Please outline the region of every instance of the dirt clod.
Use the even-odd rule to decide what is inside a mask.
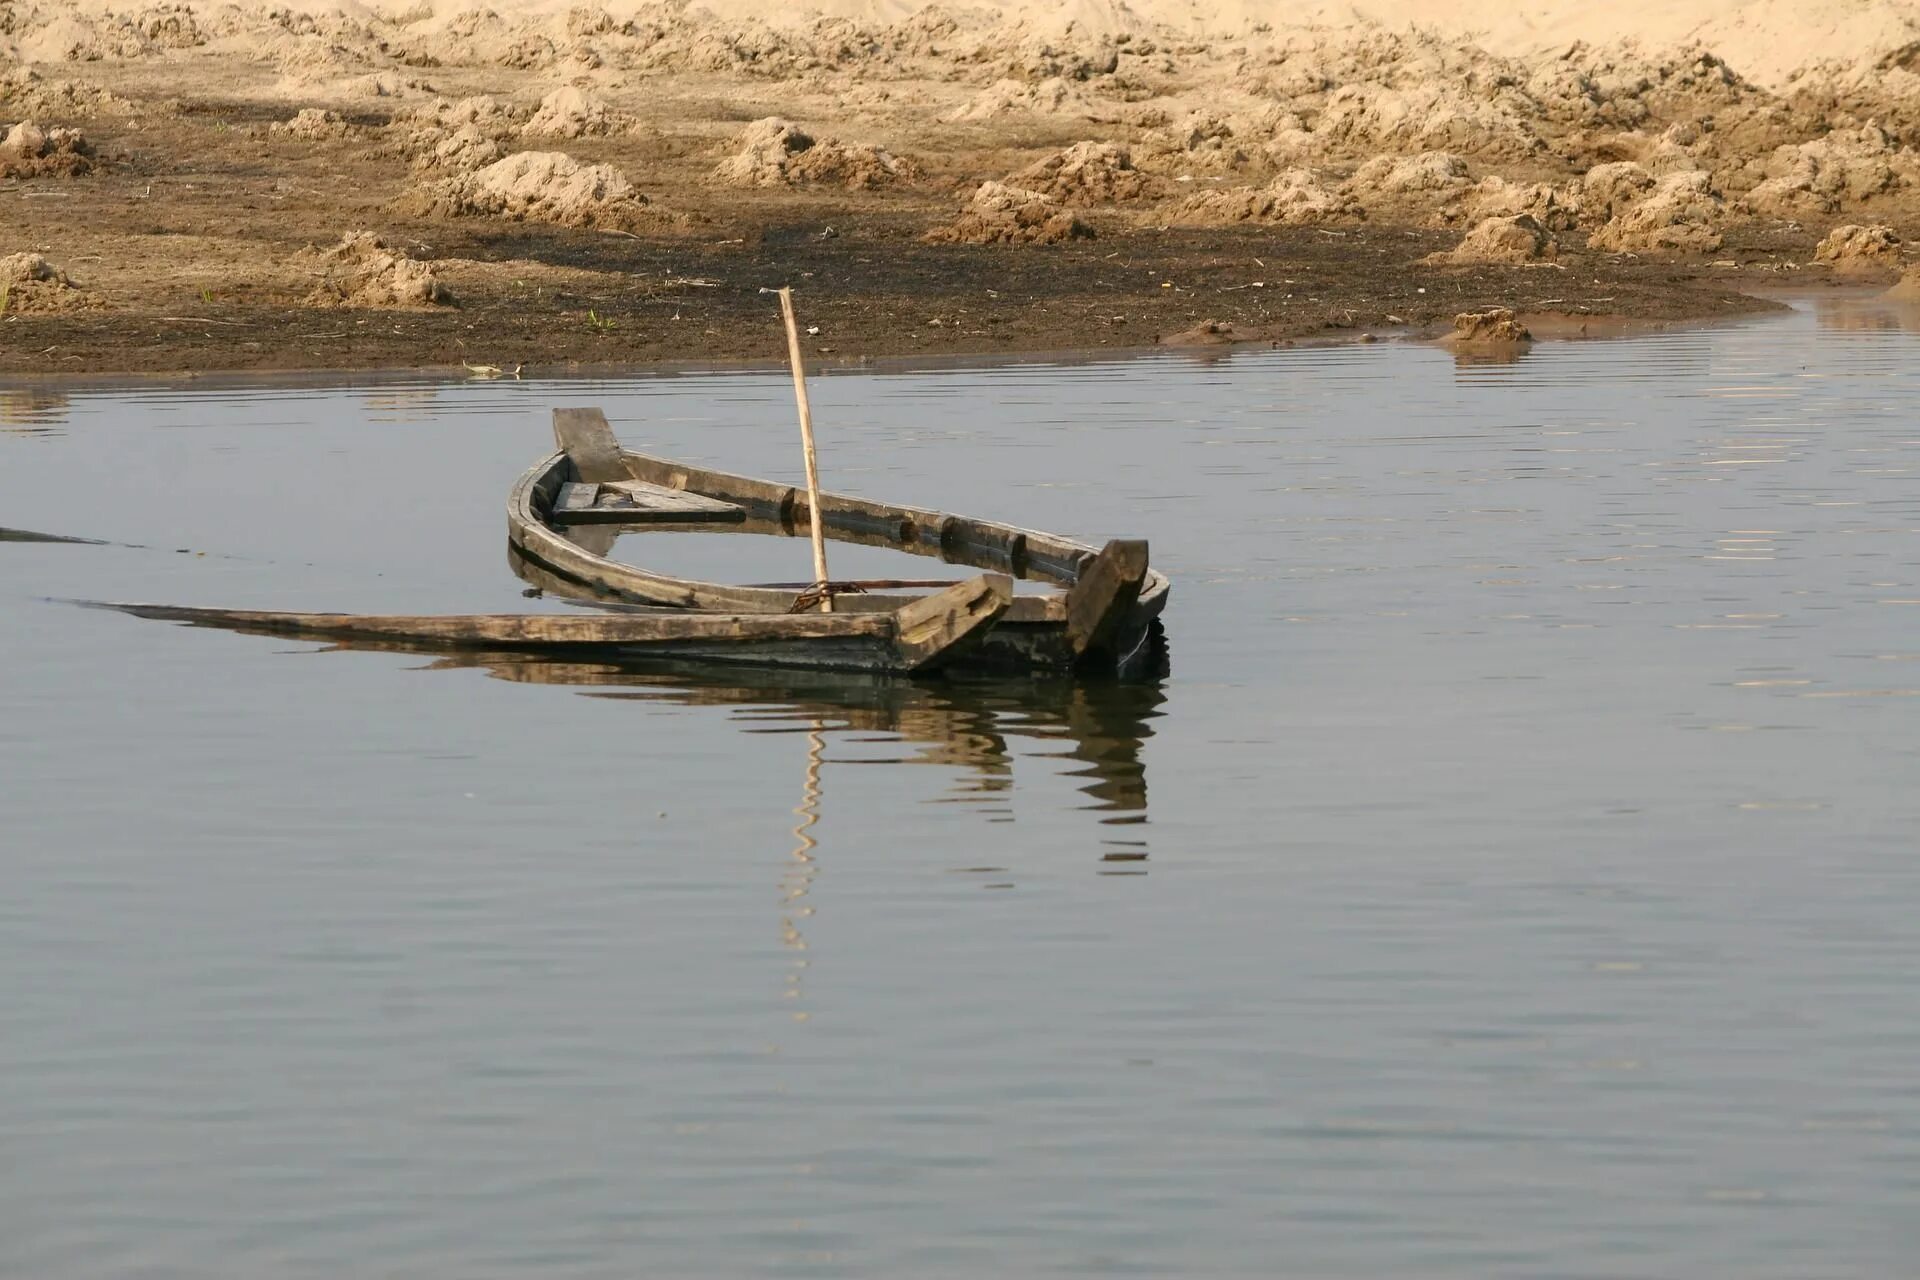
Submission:
[[[1009,182],[1027,190],[1038,192],[1065,204],[1081,206],[1121,202],[1145,197],[1155,190],[1155,183],[1145,174],[1135,169],[1128,148],[1109,142],[1082,141],[1042,159],[1013,175]]]
[[[1704,253],[1719,249],[1724,242],[1720,227],[1725,210],[1724,200],[1712,188],[1709,174],[1697,170],[1670,174],[1658,179],[1653,188],[1588,236],[1589,247],[1609,251],[1671,253]]]
[[[1452,345],[1464,347],[1509,347],[1533,342],[1533,335],[1509,308],[1494,308],[1483,311],[1461,313],[1455,316],[1453,332],[1444,340]]]
[[[574,227],[625,230],[658,223],[659,215],[623,172],[610,165],[588,165],[560,152],[515,152],[476,171],[447,178],[396,202],[396,210],[416,216],[487,217]]]
[[[95,150],[78,128],[43,128],[32,121],[23,121],[14,125],[0,142],[0,177],[27,178],[50,177],[72,177],[92,172],[96,166]]]
[[[1864,226],[1848,224],[1836,228],[1816,245],[1814,261],[1829,263],[1837,274],[1877,274],[1900,269],[1902,240],[1891,228],[1883,225]]]
[[[276,135],[310,141],[335,139],[352,135],[355,127],[339,113],[321,108],[304,108],[288,120],[276,122],[270,126],[270,132]]]
[[[577,87],[567,86],[548,94],[520,130],[524,136],[570,138],[632,134],[640,129],[640,121],[632,115],[619,111]]]
[[[1521,264],[1547,260],[1558,256],[1559,244],[1550,231],[1530,214],[1520,214],[1515,216],[1487,218],[1475,225],[1454,249],[1431,255],[1426,261],[1433,263],[1474,264],[1508,263]]]
[[[751,123],[736,141],[736,150],[715,168],[714,178],[734,186],[763,187],[805,183],[831,183],[854,189],[869,189],[914,179],[918,169],[912,162],[872,145],[843,143],[835,139],[814,137],[781,117],[766,117]]]
[[[1229,345],[1239,340],[1232,323],[1215,320],[1207,320],[1175,333],[1159,336],[1156,340],[1158,345],[1173,347],[1199,347]]]
[[[405,249],[372,232],[363,230],[346,233],[338,244],[327,250],[310,247],[302,252],[303,265],[316,263],[324,278],[305,298],[308,306],[380,309],[395,309],[457,305],[452,293],[439,281],[432,264],[412,258]]]
[[[1240,188],[1213,190],[1194,194],[1175,207],[1168,221],[1183,225],[1216,226],[1252,223],[1284,225],[1341,224],[1365,216],[1357,203],[1348,194],[1327,189],[1310,169],[1296,168],[1285,170],[1264,188]]]
[[[45,314],[90,309],[100,305],[98,299],[75,286],[66,274],[37,253],[25,252],[0,257],[0,316],[18,314]]]
[[[1045,194],[991,181],[983,183],[974,193],[967,206],[953,223],[938,226],[925,233],[924,239],[931,243],[998,244],[1054,244],[1079,239],[1094,239],[1093,230]]]

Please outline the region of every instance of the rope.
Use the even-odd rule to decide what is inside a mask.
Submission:
[[[854,583],[815,582],[802,590],[788,610],[789,615],[815,610],[823,601],[837,595],[867,594],[866,588]]]

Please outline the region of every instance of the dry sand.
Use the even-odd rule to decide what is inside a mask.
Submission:
[[[1448,323],[1461,311],[1676,318],[1742,310],[1741,288],[1759,281],[1895,279],[1920,225],[1920,0],[1545,0],[1503,8],[1454,0],[1161,0],[980,3],[567,0],[16,0],[0,10],[0,256],[13,263],[0,367],[25,370],[450,363],[476,345],[498,364],[775,354],[759,285],[793,282],[825,356],[1135,344],[1204,331],[1210,344]]]

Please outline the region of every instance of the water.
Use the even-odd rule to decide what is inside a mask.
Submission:
[[[1908,1272],[1920,1242],[1920,994],[1920,872],[1920,340],[1901,313],[1846,300],[1735,328],[1538,349],[1514,364],[1470,365],[1409,345],[823,377],[813,390],[833,486],[1091,536],[1145,534],[1174,580],[1171,678],[1150,688],[934,687],[498,663],[488,668],[168,626],[43,602],[59,595],[261,607],[456,612],[525,606],[503,564],[505,487],[545,446],[550,403],[600,404],[633,444],[752,473],[794,475],[790,390],[777,372],[558,383],[156,384],[0,393],[0,524],[132,545],[0,544],[0,991],[0,1275],[71,1277],[1268,1275],[1450,1277],[1881,1277]],[[801,542],[761,574],[806,577]]]

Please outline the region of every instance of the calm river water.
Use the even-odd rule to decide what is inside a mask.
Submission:
[[[48,602],[46,596],[407,613],[524,607],[503,556],[508,483],[547,447],[550,404],[601,404],[630,444],[751,473],[796,475],[790,389],[779,371],[560,382],[200,383],[0,392],[0,523],[115,545],[0,544],[0,1273],[13,1278],[822,1276],[1893,1277],[1920,1249],[1920,316],[1841,299],[1738,328],[1539,348],[1514,364],[1470,365],[1409,345],[833,375],[813,387],[829,486],[1095,537],[1145,535],[1173,579],[1170,678],[1142,689],[909,685],[503,664],[491,669],[170,626]],[[778,543],[760,577],[805,578],[805,544]]]

